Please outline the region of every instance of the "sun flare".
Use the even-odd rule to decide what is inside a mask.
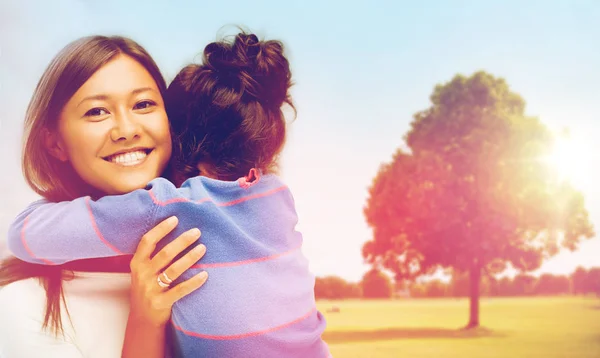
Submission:
[[[554,146],[548,158],[549,162],[559,175],[561,179],[567,180],[576,186],[582,186],[589,178],[588,172],[590,164],[587,159],[589,154],[589,149],[585,149],[587,148],[582,136],[574,136],[572,132],[567,133],[561,133],[556,135]]]

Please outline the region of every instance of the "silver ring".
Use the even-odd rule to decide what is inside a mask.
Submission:
[[[162,275],[165,283],[170,284],[174,281],[168,277],[165,270],[164,272],[163,270]]]
[[[163,288],[168,288],[170,285],[166,283],[161,280],[161,276],[159,276],[161,275],[157,276],[157,281],[159,286]]]

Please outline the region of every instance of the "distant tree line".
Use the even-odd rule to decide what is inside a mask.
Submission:
[[[335,276],[317,277],[315,283],[315,295],[316,299],[337,299],[360,298],[392,298],[394,291],[394,286],[390,277],[380,271],[375,269],[370,269],[363,277],[361,281],[357,283],[349,282],[340,277]]]
[[[448,283],[437,279],[420,282],[404,282],[394,283],[391,278],[378,270],[372,269],[364,275],[361,281],[356,283],[347,281],[337,276],[317,277],[315,285],[315,295],[317,299],[385,298],[400,297],[424,298],[447,297],[469,297],[469,273],[454,273]],[[543,274],[538,277],[532,275],[520,274],[513,277],[507,277],[497,278],[493,276],[483,277],[481,283],[481,295],[489,297],[532,296],[573,295],[587,295],[594,294],[600,296],[600,267],[586,269],[579,267],[570,275]]]

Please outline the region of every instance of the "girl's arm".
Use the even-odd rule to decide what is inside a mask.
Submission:
[[[58,203],[41,200],[33,203],[19,215],[9,228],[8,237],[8,248],[19,259],[33,263],[50,265],[61,264],[73,260],[114,256],[134,253],[140,238],[154,223],[152,221],[156,208],[150,191],[140,189],[124,195],[107,196],[95,201],[87,197]]]

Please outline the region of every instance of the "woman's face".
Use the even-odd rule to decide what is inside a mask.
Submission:
[[[119,55],[102,67],[84,83],[66,104],[61,113],[52,152],[61,160],[70,162],[74,169],[86,183],[106,194],[121,194],[145,187],[147,183],[162,173],[171,155],[171,140],[168,120],[162,97],[154,80],[145,68],[129,56]]]

